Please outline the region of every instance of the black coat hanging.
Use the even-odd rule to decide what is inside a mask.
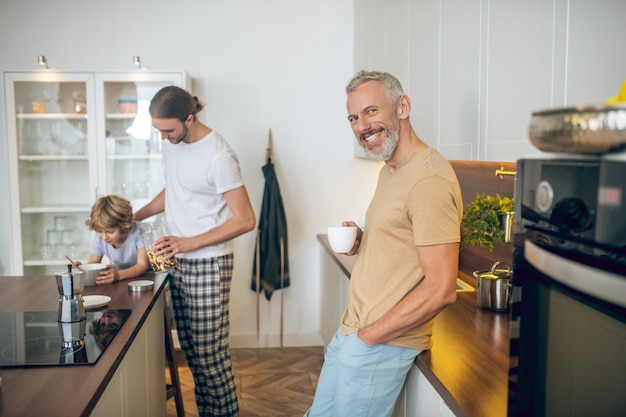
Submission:
[[[261,212],[258,224],[258,235],[255,252],[257,255],[253,265],[251,289],[257,292],[257,280],[259,280],[261,289],[265,293],[265,298],[269,301],[274,291],[290,285],[289,273],[287,227],[285,212],[278,182],[276,176],[272,159],[272,141],[270,132],[269,145],[266,156],[266,163],[262,168],[265,179],[265,184]],[[257,263],[260,271],[257,277]]]

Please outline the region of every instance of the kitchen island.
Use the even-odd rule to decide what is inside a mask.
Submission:
[[[432,349],[417,356],[414,368],[410,374],[394,414],[404,416],[420,415],[415,411],[416,403],[432,402],[432,398],[416,398],[417,394],[412,392],[423,380],[428,382],[449,411],[458,417],[506,417],[507,407],[509,354],[509,323],[508,314],[485,310],[478,307],[475,292],[459,292],[455,303],[443,310],[435,319]],[[340,287],[346,284],[332,280],[348,278],[357,258],[334,253],[328,243],[326,235],[317,235],[322,247],[322,273],[331,275],[331,280],[322,278],[329,288],[323,289],[322,297],[333,298],[338,293],[345,293],[346,289]],[[466,271],[459,271],[459,278],[475,286],[477,281]],[[326,320],[333,322],[334,330],[339,324],[338,320],[332,317]],[[421,378],[415,385],[413,374],[419,374]],[[450,415],[445,412],[440,414],[431,414],[427,409],[428,416],[439,415]],[[324,306],[323,311],[330,310],[329,306]],[[334,267],[337,273],[331,272]]]
[[[138,292],[129,291],[127,284],[135,279],[118,282],[110,285],[85,287],[84,295],[106,295],[112,299],[105,308],[115,310],[130,309],[131,313],[94,365],[68,365],[1,368],[2,384],[0,388],[0,416],[20,417],[57,416],[70,417],[77,416],[140,416],[153,417],[166,416],[164,321],[164,310],[163,291],[168,278],[165,273],[146,275],[137,279],[154,281],[153,290]],[[0,278],[0,312],[53,311],[58,310],[58,293],[54,276],[14,276]]]

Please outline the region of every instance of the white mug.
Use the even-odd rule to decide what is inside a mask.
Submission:
[[[353,247],[356,240],[357,234],[357,227],[351,226],[347,226],[345,227],[341,226],[339,227],[328,227],[328,239],[331,247],[335,252],[340,253],[345,253],[350,251]]]

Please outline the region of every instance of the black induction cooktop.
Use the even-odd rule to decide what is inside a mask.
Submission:
[[[88,311],[86,320],[70,323],[64,323],[58,322],[58,311],[28,312],[0,312],[0,367],[48,366],[85,365],[94,365],[130,314],[132,310],[101,310],[99,311]]]

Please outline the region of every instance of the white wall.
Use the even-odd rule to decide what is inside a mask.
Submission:
[[[245,182],[258,215],[261,203],[264,179],[261,171],[268,139],[268,128],[272,129],[277,174],[287,212],[292,284],[284,293],[286,343],[294,333],[320,334],[320,258],[316,235],[345,219],[362,219],[376,180],[378,164],[353,158],[353,136],[346,119],[344,86],[353,74],[353,6],[351,0],[294,1],[290,0],[240,1],[188,0],[179,2],[160,0],[113,0],[95,3],[75,0],[3,0],[0,4],[0,70],[37,70],[37,55],[46,55],[50,67],[61,70],[133,69],[132,56],[139,55],[145,67],[155,69],[186,69],[193,79],[193,92],[208,105],[200,114],[200,119],[223,134],[239,155]],[[236,263],[231,299],[231,332],[234,339],[256,334],[256,296],[250,288],[255,232],[236,239]],[[262,334],[278,334],[280,292],[276,293],[269,304],[262,296]],[[0,193],[7,196],[6,140],[3,126],[0,150]],[[0,232],[0,275],[8,275],[8,233]],[[7,204],[0,206],[0,231],[8,229]]]

